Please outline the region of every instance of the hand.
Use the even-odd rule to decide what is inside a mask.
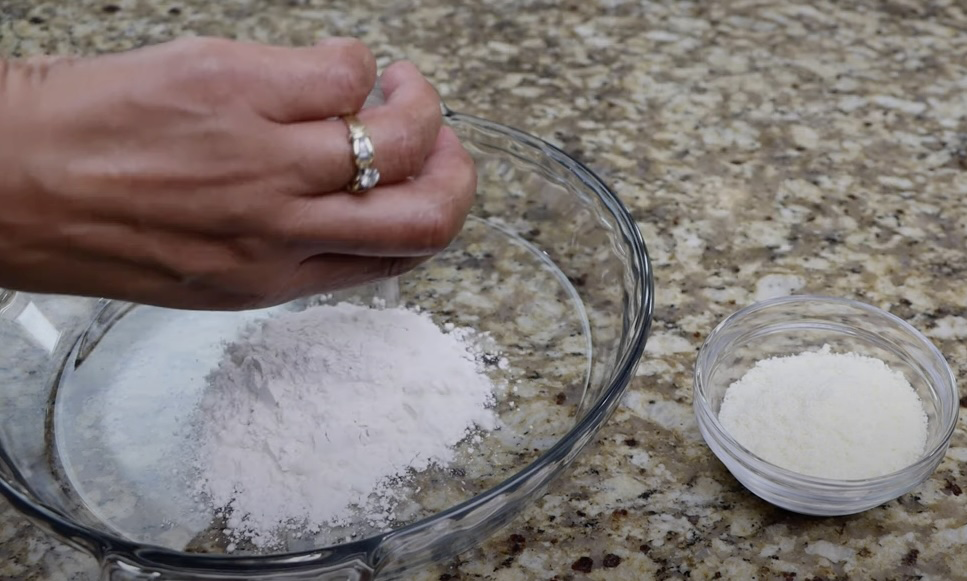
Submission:
[[[375,61],[368,49],[356,40],[332,39],[311,48],[290,49],[209,39],[186,39],[131,52],[85,59],[57,59],[8,63],[0,76],[0,287],[32,291],[101,296],[172,307],[227,309],[253,308],[401,274],[447,246],[460,230],[471,205],[477,181],[472,161],[451,130],[442,127],[438,95],[413,65],[402,61],[386,69],[380,82],[387,102],[358,114],[374,141],[381,185],[360,195],[344,191],[355,174],[345,124],[338,116],[358,111],[375,83]]]

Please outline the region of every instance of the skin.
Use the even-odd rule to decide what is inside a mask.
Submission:
[[[344,122],[337,117],[360,110],[376,79],[375,58],[360,41],[338,38],[307,48],[284,48],[212,39],[184,39],[135,51],[91,58],[12,61],[0,64],[0,287],[36,292],[98,296],[178,308],[227,310],[261,307],[401,274],[445,248],[459,232],[473,202],[476,178],[472,160],[449,128],[442,127],[439,97],[413,64],[399,61],[380,76],[386,103],[359,113],[374,142],[381,184],[362,195],[345,192],[355,173]]]

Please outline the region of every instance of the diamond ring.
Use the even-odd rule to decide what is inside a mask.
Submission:
[[[374,166],[375,150],[372,140],[363,124],[353,115],[346,115],[342,117],[348,128],[349,137],[356,174],[347,189],[353,193],[359,193],[373,188],[379,183],[380,173]]]

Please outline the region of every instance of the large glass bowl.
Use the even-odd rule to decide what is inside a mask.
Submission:
[[[515,129],[448,111],[445,117],[477,160],[479,198],[463,232],[446,252],[401,279],[401,302],[427,310],[439,323],[471,326],[487,333],[493,358],[504,357],[509,364],[492,365],[491,372],[506,388],[497,395],[496,411],[504,427],[459,454],[457,463],[415,475],[406,513],[398,515],[389,530],[372,529],[362,523],[288,541],[271,551],[227,548],[216,518],[186,510],[178,493],[179,444],[176,427],[198,390],[189,380],[157,377],[205,359],[196,343],[205,333],[197,321],[237,324],[261,313],[189,313],[95,299],[0,292],[0,492],[39,526],[101,560],[105,579],[393,579],[471,547],[516,516],[574,459],[616,408],[643,351],[653,312],[653,281],[646,250],[633,219],[614,194],[593,173],[551,145]],[[369,301],[376,291],[368,286],[331,297],[314,297],[279,308],[296,310],[327,300]],[[135,359],[143,368],[133,375],[125,366]]]

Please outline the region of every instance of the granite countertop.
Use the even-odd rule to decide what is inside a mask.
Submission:
[[[703,443],[691,411],[691,367],[704,335],[725,315],[757,299],[799,291],[855,298],[890,310],[925,332],[943,350],[961,383],[967,371],[967,15],[956,0],[902,0],[794,3],[777,0],[686,2],[540,0],[454,3],[428,0],[228,0],[79,0],[75,2],[0,0],[0,54],[97,53],[143,45],[190,33],[238,37],[285,44],[306,44],[326,30],[361,36],[376,49],[383,63],[406,55],[428,73],[452,108],[524,128],[557,144],[588,164],[619,192],[639,223],[655,265],[658,312],[646,354],[622,406],[564,480],[489,543],[425,574],[425,579],[967,579],[967,418],[962,417],[945,460],[932,478],[910,494],[859,516],[823,519],[791,515],[760,501],[736,482]],[[0,579],[96,579],[94,560],[49,539],[0,502]]]

